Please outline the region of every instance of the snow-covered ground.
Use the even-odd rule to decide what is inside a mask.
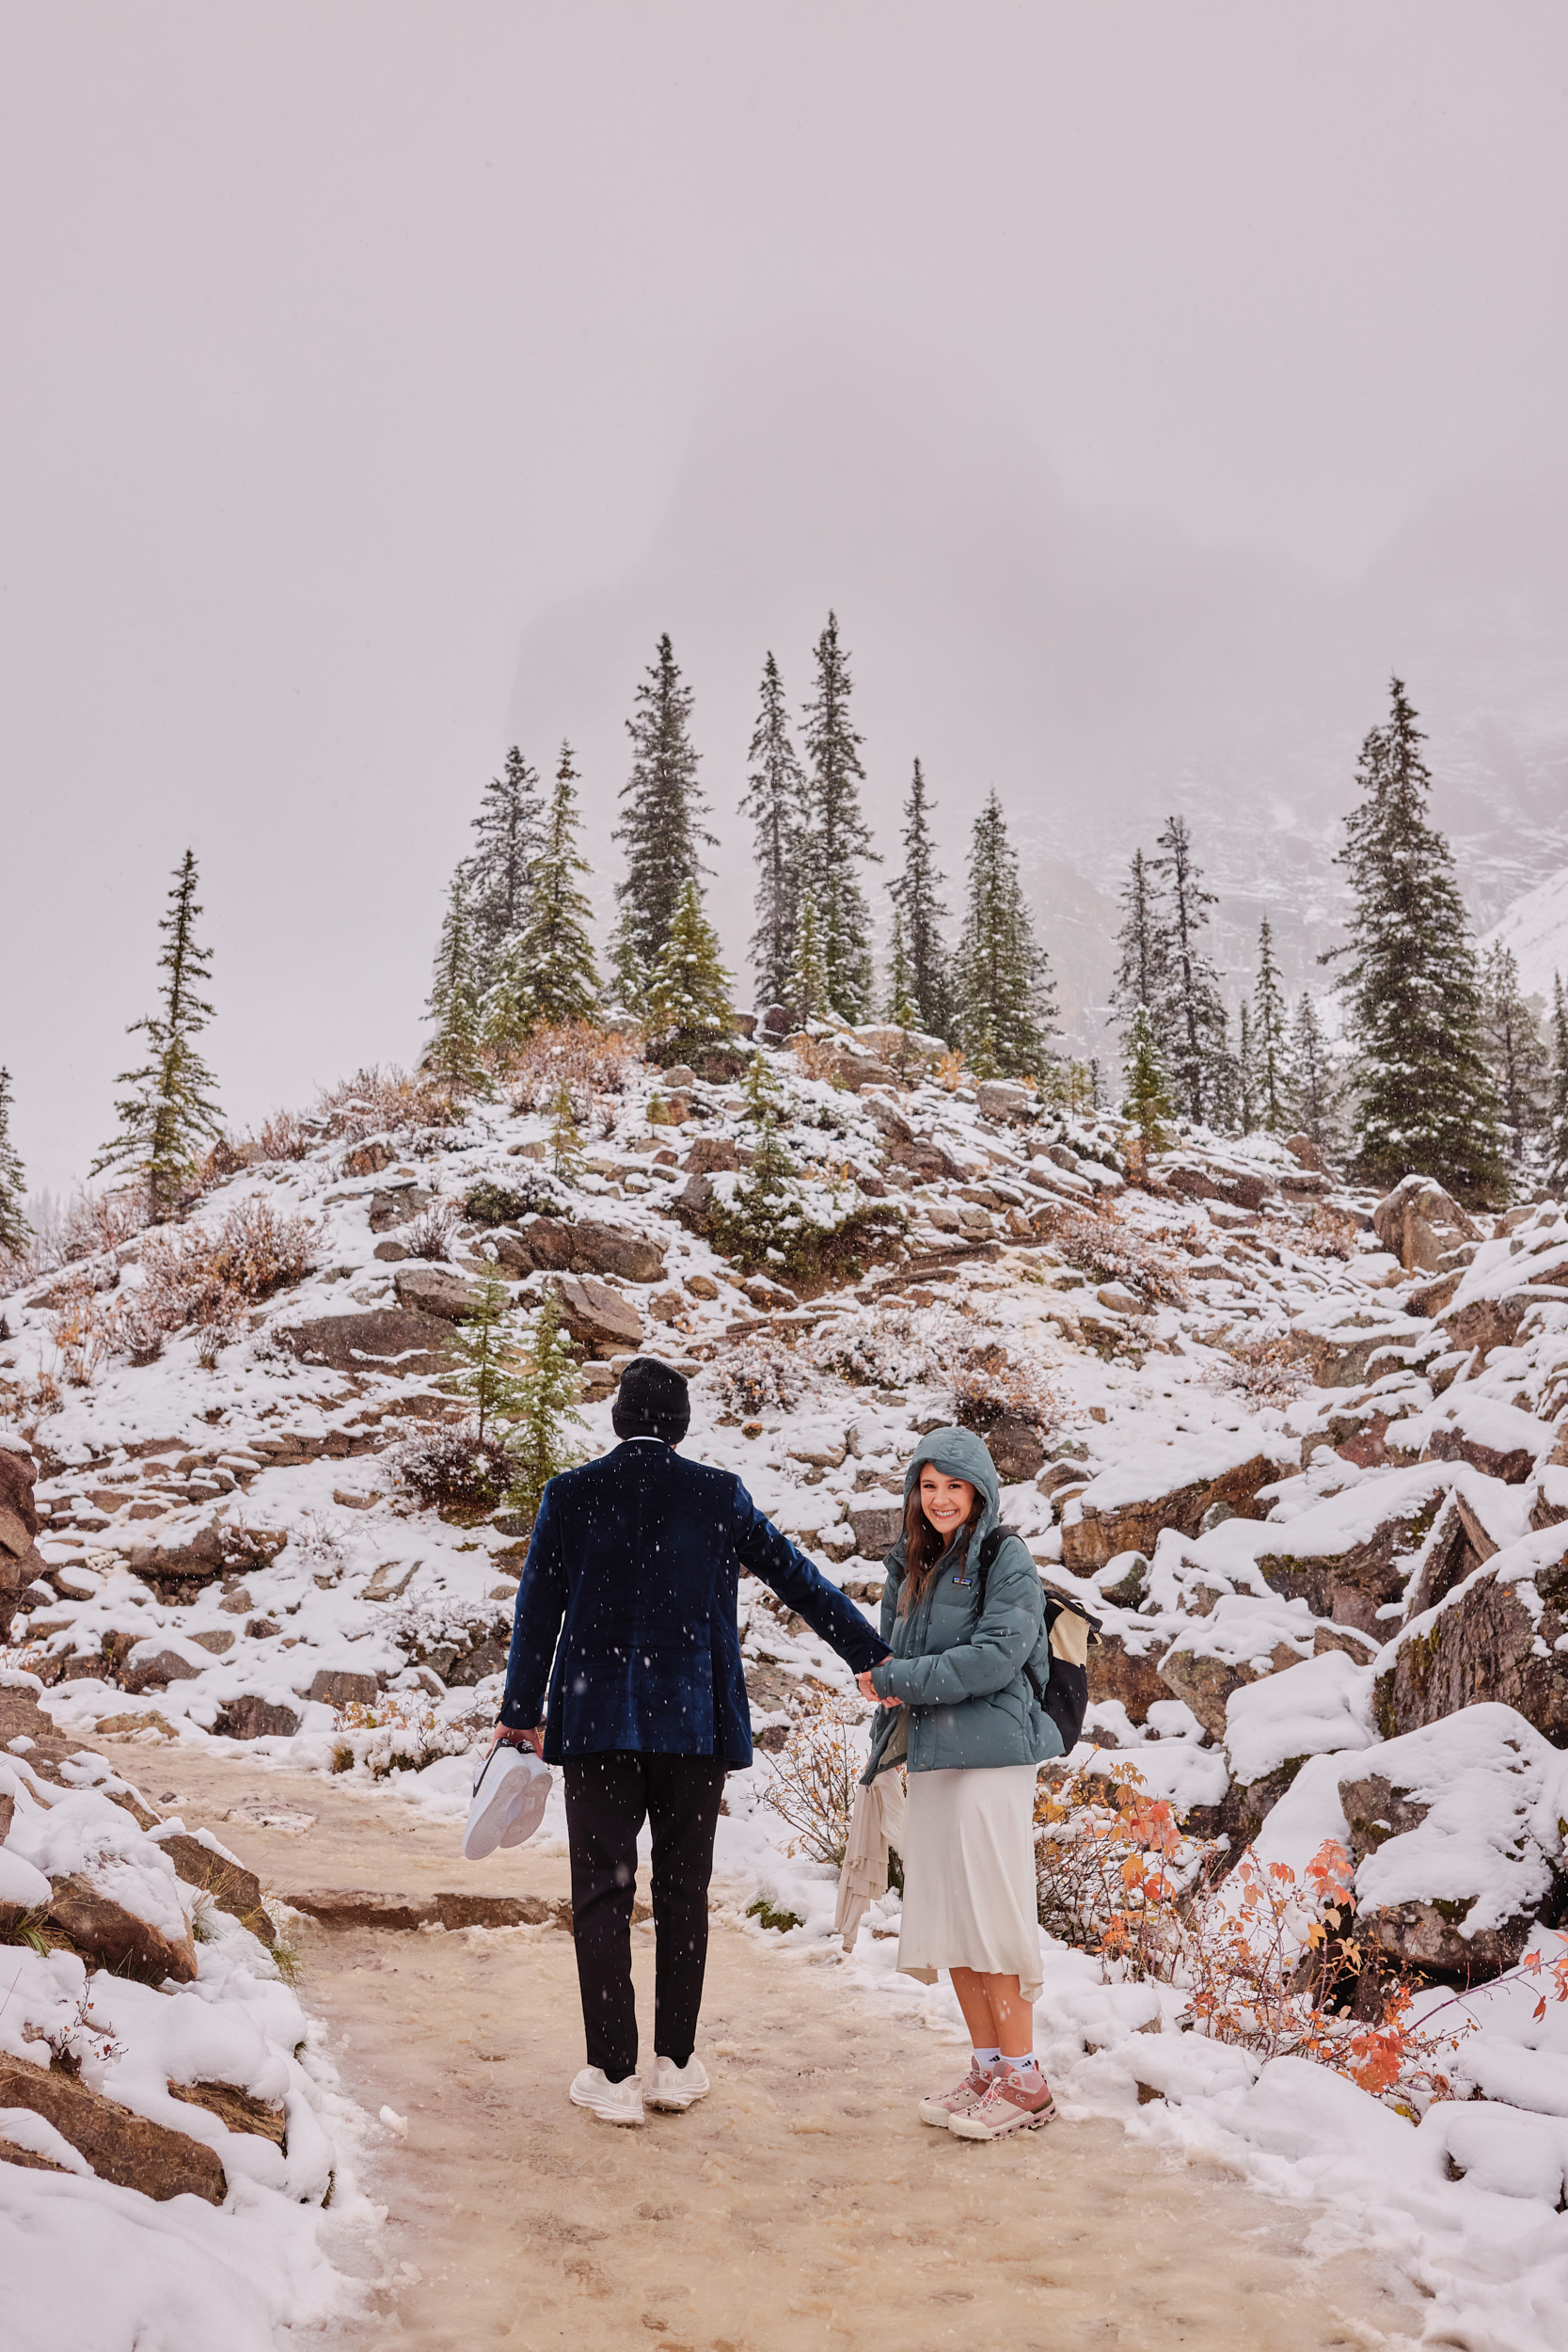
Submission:
[[[1568,867],[1564,867],[1515,900],[1477,946],[1482,954],[1495,944],[1511,949],[1516,960],[1524,994],[1541,996],[1548,1009],[1553,1002],[1554,978],[1568,975]]]
[[[1371,1202],[1311,1173],[1276,1141],[1185,1136],[1142,1188],[1124,1181],[1116,1121],[1069,1122],[998,1093],[836,1087],[789,1073],[783,1133],[820,1222],[868,1206],[890,1213],[855,1278],[827,1290],[743,1276],[703,1238],[692,1145],[721,1202],[736,1191],[723,1147],[750,1139],[737,1090],[692,1087],[680,1126],[647,1120],[655,1082],[640,1073],[562,1197],[573,1279],[608,1296],[613,1327],[692,1372],[692,1454],[740,1472],[758,1502],[870,1613],[915,1433],[955,1415],[957,1386],[1023,1403],[1004,1504],[1051,1581],[1091,1605],[1107,1635],[1081,1763],[1132,1764],[1197,1836],[1225,1836],[1300,1872],[1326,1836],[1354,1851],[1362,1909],[1488,1958],[1468,1993],[1445,1963],[1418,2004],[1466,2028],[1452,2062],[1458,2098],[1387,2104],[1321,2064],[1256,2055],[1190,2027],[1184,1997],[1049,1938],[1037,2037],[1060,2098],[1169,2145],[1205,2144],[1277,2194],[1323,2201],[1324,2233],[1370,2235],[1430,2292],[1438,2340],[1534,2352],[1560,2343],[1568,2269],[1568,2015],[1517,1963],[1557,1956],[1568,1793],[1557,1566],[1568,1539],[1568,1466],[1556,1459],[1568,1379],[1568,1224],[1548,1202],[1409,1273],[1370,1230]],[[152,1363],[110,1357],[71,1386],[57,1274],[8,1301],[0,1375],[39,1471],[40,1559],[3,1656],[78,1740],[110,1724],[158,1754],[181,1742],[383,1784],[454,1823],[466,1807],[469,1752],[493,1716],[521,1550],[517,1528],[439,1518],[399,1482],[398,1444],[452,1409],[436,1384],[430,1324],[402,1329],[405,1368],[370,1352],[491,1246],[525,1306],[556,1276],[524,1269],[532,1218],[453,1232],[448,1263],[400,1255],[412,1204],[535,1175],[546,1122],[491,1105],[446,1131],[321,1142],[302,1160],[247,1166],[203,1201],[192,1222],[214,1232],[249,1200],[312,1222],[314,1271],[264,1303],[228,1346],[180,1333]],[[310,2230],[326,2171],[351,2196],[356,2117],[335,2090],[265,1949],[227,1915],[180,1992],[114,1987],[115,2098],[162,2117],[181,2063],[289,2104],[288,2163],[230,2169],[227,2201],[187,2226],[225,2278],[247,2280],[264,2239],[273,2285],[230,2334],[245,2344],[353,2292],[325,2270]],[[774,1761],[733,1784],[718,1857],[726,1882],[800,1917],[786,1943],[830,1935],[834,1886],[763,1802]],[[753,1587],[743,1629],[758,1731],[781,1738],[809,1680],[847,1692],[838,1661]],[[0,2216],[96,2201],[106,2247],[171,2228],[170,2209],[85,2177],[0,2169]],[[838,1981],[957,2039],[952,1995],[896,1977],[894,1895],[866,1921]],[[0,2048],[23,2054],[82,1961],[4,1947]],[[64,1801],[23,1781],[4,1863],[58,1876]],[[136,1296],[141,1248],[81,1266],[106,1311]],[[238,2040],[184,2060],[173,2024],[198,2004]],[[610,1342],[584,1403],[583,1450],[609,1444]],[[194,2303],[188,2327],[164,2316],[170,2352],[214,2332]],[[1382,1772],[1393,1809],[1363,1834],[1367,1781]],[[156,1878],[140,1899],[192,1910],[190,1885]],[[40,1375],[58,1383],[55,1409],[38,1413]]]

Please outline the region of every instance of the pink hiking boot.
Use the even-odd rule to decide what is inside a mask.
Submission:
[[[956,2116],[966,2115],[978,2108],[990,2089],[996,2068],[985,2066],[972,2058],[971,2069],[961,2083],[948,2094],[930,2096],[921,2101],[917,2111],[921,2121],[937,2128],[947,2128]]]
[[[948,2127],[955,2136],[976,2140],[994,2140],[1015,2132],[1036,2129],[1053,2122],[1056,2112],[1045,2076],[1031,2069],[1026,2073],[1016,2070],[999,2070],[989,2082],[984,2098],[974,2108],[951,2115]]]

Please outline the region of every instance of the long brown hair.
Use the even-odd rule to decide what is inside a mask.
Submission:
[[[918,1475],[905,1507],[903,1578],[897,1613],[904,1615],[920,1603],[949,1542],[933,1527],[923,1510]],[[985,1511],[985,1498],[977,1486],[964,1528],[966,1538],[972,1535]]]

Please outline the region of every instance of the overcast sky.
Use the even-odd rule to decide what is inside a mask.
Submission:
[[[1244,549],[1344,582],[1438,498],[1560,494],[1568,393],[1568,16],[1558,0],[1381,0],[1299,9],[1227,0],[1024,7],[585,0],[585,5],[91,5],[7,8],[0,125],[6,359],[0,376],[4,470],[0,1053],[17,1085],[16,1136],[35,1184],[69,1184],[107,1133],[125,1023],[150,1007],[156,923],[169,869],[189,842],[199,856],[219,1016],[207,1042],[237,1125],[368,1059],[412,1059],[445,879],[520,707],[548,746],[565,724],[523,657],[561,611],[640,580],[736,396],[799,384],[809,418],[777,396],[751,462],[846,513],[892,431],[912,516],[936,485],[952,515],[980,433],[996,442],[987,496],[1053,497],[1159,540]],[[875,661],[887,497],[865,509],[851,641]],[[800,686],[806,617],[840,595],[830,566],[800,588]],[[647,647],[667,618],[651,594],[626,624]],[[688,608],[701,612],[703,547],[687,536]],[[599,824],[620,774],[586,777]],[[896,607],[904,545],[887,549],[887,608]]]

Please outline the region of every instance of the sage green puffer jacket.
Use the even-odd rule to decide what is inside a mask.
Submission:
[[[1051,1666],[1040,1581],[1033,1560],[1020,1538],[1006,1537],[988,1574],[983,1615],[979,1608],[978,1556],[982,1541],[1000,1522],[1000,1486],[989,1452],[974,1433],[956,1427],[932,1432],[915,1451],[905,1479],[905,1505],[926,1463],[974,1485],[983,1497],[984,1512],[974,1531],[961,1534],[942,1557],[921,1599],[907,1615],[898,1613],[904,1562],[904,1537],[888,1555],[879,1629],[895,1654],[871,1671],[878,1696],[899,1698],[905,1704],[878,1712],[864,1783],[897,1761],[917,1772],[1038,1763],[1062,1753],[1061,1734],[1038,1703],[1022,1669],[1029,1663],[1044,1689]]]

